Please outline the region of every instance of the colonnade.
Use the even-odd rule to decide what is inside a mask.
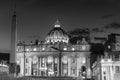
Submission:
[[[26,58],[25,63],[25,75],[38,76],[59,76],[60,75],[59,72],[59,58],[58,57],[50,56],[46,56],[48,57],[44,56],[42,57],[38,56],[34,56],[32,57]],[[62,64],[61,69],[61,73],[62,71],[61,75],[64,76],[68,76],[68,60],[67,56],[63,57],[62,59],[61,66]]]
[[[37,55],[34,55],[27,57],[24,59],[23,57],[19,59],[21,60],[19,64],[20,64],[20,74],[24,76],[64,76],[77,77],[81,76],[81,68],[82,66],[86,66],[86,68],[89,68],[90,67],[89,63],[90,63],[89,59],[84,56],[85,57],[81,56],[79,56],[75,57],[77,56],[62,55],[61,60],[61,66],[59,66],[59,56],[55,56],[49,55],[50,56],[45,55],[43,56]],[[61,69],[61,75],[59,71],[59,70]],[[87,75],[87,72],[86,73]]]

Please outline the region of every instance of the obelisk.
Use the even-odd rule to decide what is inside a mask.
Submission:
[[[12,21],[11,30],[11,40],[10,53],[10,63],[16,63],[16,48],[17,34],[17,26],[16,15],[16,11],[14,11],[14,13],[12,17]]]

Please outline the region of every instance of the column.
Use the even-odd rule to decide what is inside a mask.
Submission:
[[[55,76],[54,66],[55,62],[55,59],[53,55],[53,62],[52,67],[54,74],[53,75]]]
[[[103,80],[104,80],[103,68],[105,67],[101,66],[101,70],[102,68],[101,72],[102,76],[101,75],[102,79]]]
[[[38,77],[39,69],[39,57],[37,55],[37,75]]]
[[[41,76],[41,57],[39,57],[39,76]]]
[[[110,72],[111,80],[114,80],[114,76],[112,75],[114,75],[113,70],[111,65],[110,68]]]
[[[39,77],[39,72],[40,62],[39,55],[38,57],[38,75]]]
[[[109,76],[110,72],[109,69],[110,71],[109,66],[108,64],[107,69],[107,79],[110,80],[110,74]]]
[[[59,77],[59,58],[57,57],[58,62],[57,64],[58,68],[57,66],[57,73]]]
[[[71,61],[69,56],[68,58],[68,76],[72,75],[71,74]]]
[[[32,67],[31,69],[32,65],[31,62],[32,64],[32,60],[30,56],[29,58],[29,75],[31,75],[31,73]]]
[[[20,71],[20,75],[23,76],[24,76],[24,57],[22,55],[21,60]]]
[[[90,56],[88,56],[86,57],[87,63],[87,67],[86,65],[87,69],[86,67],[87,72],[86,70],[87,76],[85,77],[90,78],[91,78],[91,74],[89,73],[91,73],[90,64]],[[89,70],[89,71],[88,72],[88,70]]]
[[[24,55],[24,76],[26,76],[26,65],[25,67],[26,63],[26,57]]]
[[[77,77],[80,76],[81,63],[81,59],[82,61],[81,57],[78,57],[77,60]]]
[[[58,64],[58,58],[56,57],[54,57],[54,70],[55,76],[56,76],[60,75],[58,73],[58,71],[59,67],[58,69],[59,65],[58,67],[59,62]]]
[[[47,58],[45,56],[45,76],[47,76],[46,67],[47,69],[46,63],[47,65]]]
[[[59,76],[61,76],[62,71],[61,67],[62,67],[61,61],[62,63],[61,59],[62,55],[61,57],[61,51],[59,54]]]
[[[31,57],[31,74],[33,77],[33,57]]]

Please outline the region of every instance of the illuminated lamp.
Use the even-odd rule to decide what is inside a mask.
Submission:
[[[105,62],[103,58],[101,61],[101,62]]]
[[[54,72],[52,70],[51,72],[47,72],[50,74],[54,74]]]
[[[82,61],[83,64],[86,63],[85,56],[84,58],[83,56]]]
[[[108,59],[108,62],[111,62],[111,59]]]
[[[27,51],[29,51],[28,47],[26,50]]]
[[[15,62],[18,64],[20,64],[20,61],[18,60]]]
[[[47,40],[47,44],[48,43],[51,41]]]
[[[47,70],[47,67],[45,67],[44,70]]]
[[[63,50],[67,50],[67,48],[63,48]]]
[[[72,51],[76,50],[74,49],[76,48],[72,48]]]
[[[108,45],[108,49],[112,48],[110,47],[112,46]]]
[[[86,79],[84,78],[86,77],[82,76],[83,79]]]
[[[42,50],[45,50],[45,48],[42,48]]]
[[[33,51],[37,51],[37,48],[33,48]]]

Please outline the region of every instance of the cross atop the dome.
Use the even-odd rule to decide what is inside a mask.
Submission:
[[[54,27],[60,27],[60,23],[58,19],[57,19],[55,23]]]

